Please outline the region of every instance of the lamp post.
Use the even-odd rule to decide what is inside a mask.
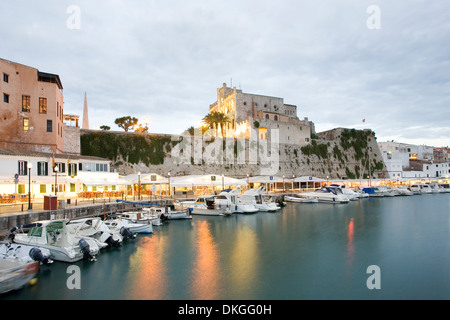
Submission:
[[[29,178],[29,184],[28,201],[28,210],[30,210],[32,209],[31,202],[31,175],[32,163],[27,163],[28,172]]]
[[[285,177],[283,174],[283,193],[285,193]]]
[[[57,181],[58,167],[56,164],[54,168],[55,176],[55,195],[57,195],[57,188],[58,190]]]
[[[141,173],[139,170],[138,175],[138,200],[140,200],[140,192],[141,188],[140,179]]]
[[[222,174],[222,190],[224,190],[224,174]]]
[[[168,172],[168,184],[169,188],[168,192],[169,198],[171,196],[171,192],[170,179],[171,174],[172,173]]]

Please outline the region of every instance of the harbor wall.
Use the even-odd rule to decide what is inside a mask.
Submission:
[[[337,128],[325,132],[317,133],[317,137],[305,146],[277,143],[279,137],[274,134],[266,140],[229,138],[225,139],[200,136],[157,135],[117,132],[103,132],[88,130],[81,130],[81,150],[83,155],[104,157],[112,161],[111,168],[124,175],[140,172],[145,173],[156,173],[166,177],[169,171],[172,176],[199,174],[219,174],[239,178],[262,175],[285,176],[289,179],[293,176],[313,176],[325,179],[352,179],[367,178],[370,174],[372,178],[387,178],[387,171],[373,131]]]

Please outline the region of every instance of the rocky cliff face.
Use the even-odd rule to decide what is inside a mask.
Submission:
[[[194,174],[222,174],[239,178],[248,176],[267,175],[292,177],[293,176],[313,176],[323,178],[346,178],[350,179],[367,178],[370,170],[372,178],[380,178],[387,177],[387,172],[373,132],[369,130],[361,130],[339,128],[317,134],[318,139],[313,139],[310,145],[304,146],[274,143],[274,141],[241,139],[212,139],[205,137],[158,135],[146,135],[134,133],[105,132],[81,130],[81,154],[109,158],[112,162],[112,168],[124,175],[139,172],[155,173],[165,176],[170,172],[172,176]]]

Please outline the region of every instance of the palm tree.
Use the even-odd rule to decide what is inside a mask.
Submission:
[[[208,126],[211,129],[215,129],[216,131],[216,136],[218,136],[218,131],[220,125],[222,136],[223,138],[225,134],[225,128],[227,124],[231,122],[230,118],[225,114],[217,111],[213,111],[215,112],[209,113],[202,119],[204,124]]]
[[[205,125],[210,129],[216,129],[216,137],[217,135],[217,129],[218,127],[217,118],[215,114],[217,112],[212,112],[214,113],[208,113],[202,120]]]
[[[217,120],[219,127],[220,125],[222,137],[225,138],[226,127],[228,123],[231,123],[231,119],[227,115],[223,113],[217,112],[216,117],[217,115]]]

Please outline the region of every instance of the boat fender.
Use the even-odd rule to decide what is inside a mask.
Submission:
[[[49,263],[49,259],[42,254],[41,250],[35,247],[33,247],[29,252],[29,256],[35,261],[39,262],[42,264],[46,265]]]
[[[83,254],[85,259],[89,259],[93,260],[94,258],[91,253],[90,251],[90,247],[88,243],[87,243],[85,239],[80,239],[79,242],[80,247],[81,251]]]

